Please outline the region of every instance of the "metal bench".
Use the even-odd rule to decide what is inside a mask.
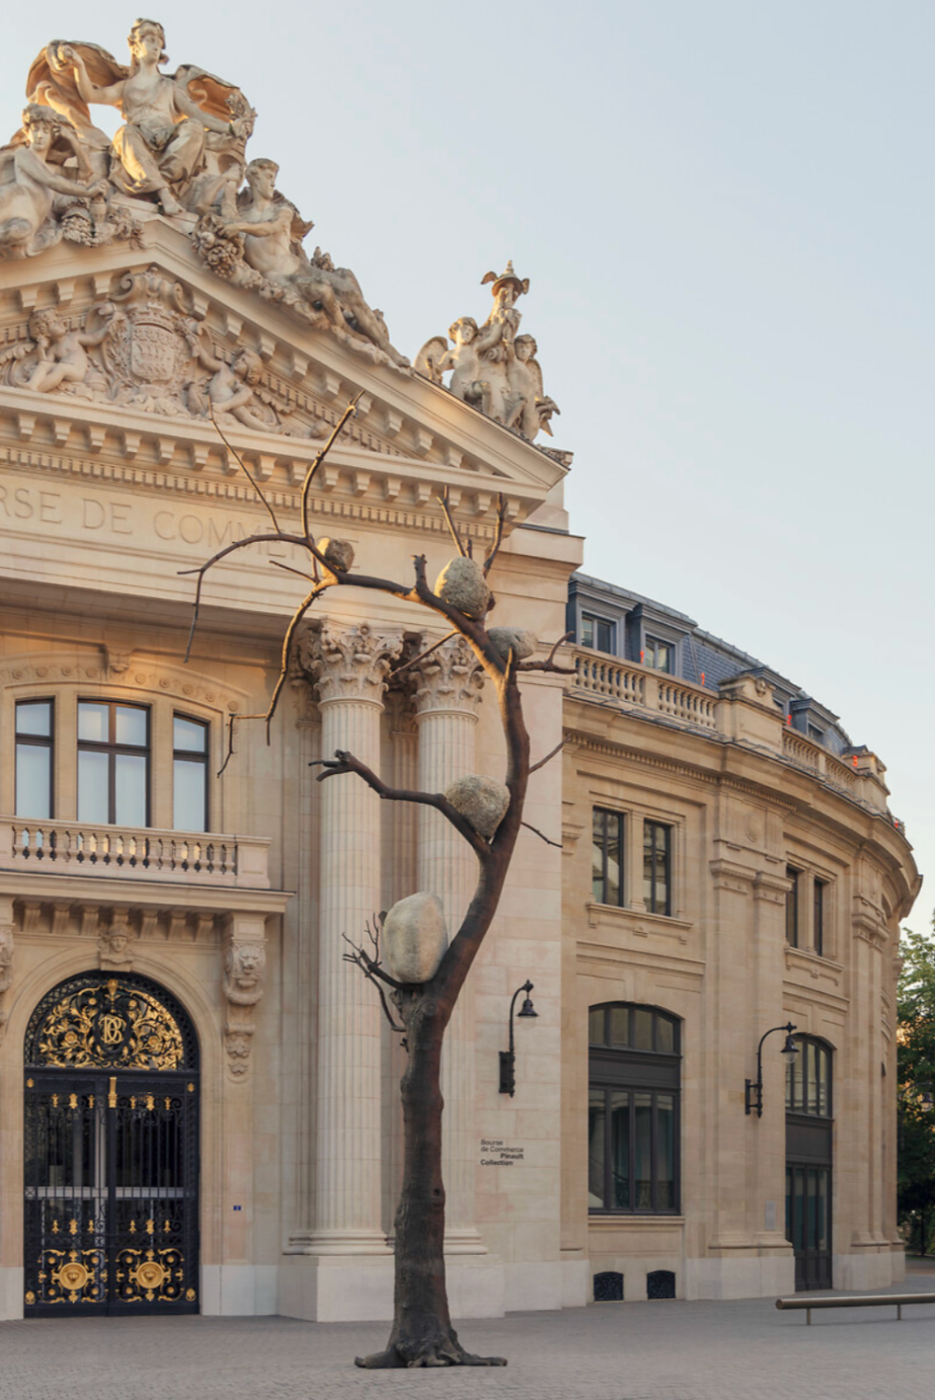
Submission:
[[[807,1298],[803,1297],[781,1298],[776,1300],[776,1308],[782,1310],[805,1310],[807,1324],[811,1326],[811,1313],[813,1309],[883,1306],[895,1305],[897,1309],[897,1320],[902,1320],[902,1309],[903,1305],[922,1304],[935,1304],[935,1293],[912,1293],[908,1294],[868,1295],[857,1296]]]

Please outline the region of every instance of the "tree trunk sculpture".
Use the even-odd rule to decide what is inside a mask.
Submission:
[[[470,906],[430,982],[411,986],[395,980],[381,964],[378,933],[374,931],[373,953],[355,944],[346,959],[377,985],[384,1010],[393,1028],[403,1036],[409,1060],[400,1085],[404,1127],[404,1173],[395,1222],[395,1316],[386,1350],[355,1362],[368,1369],[458,1365],[487,1366],[507,1364],[503,1358],[474,1356],[464,1350],[451,1324],[446,1291],[444,1253],[445,1192],[442,1177],[442,1096],[439,1076],[443,1037],[465,979],[496,912],[520,829],[529,775],[561,750],[561,744],[537,764],[530,764],[530,742],[523,716],[519,677],[526,671],[571,672],[554,661],[561,637],[545,660],[517,660],[510,648],[505,656],[490,639],[485,620],[493,600],[470,617],[428,587],[425,556],[414,557],[414,582],[410,585],[352,572],[347,552],[319,550],[309,525],[310,489],[319,466],[355,407],[351,403],[307,473],[302,492],[302,535],[286,533],[244,463],[240,464],[271,517],[275,532],[259,533],[222,549],[197,570],[197,587],[188,656],[197,623],[205,575],[212,566],[236,550],[264,540],[292,544],[309,554],[311,573],[302,575],[313,585],[289,622],[283,644],[280,674],[267,712],[238,718],[271,720],[285,681],[297,627],[318,598],[331,589],[350,586],[387,594],[433,611],[466,640],[495,690],[507,751],[506,784],[510,803],[492,838],[486,840],[444,795],[391,788],[349,752],[338,751],[333,758],[318,761],[323,770],[318,781],[352,774],[369,785],[382,799],[428,805],[439,811],[473,849],[478,861],[478,881]],[[506,505],[501,497],[495,539],[481,568],[488,575],[503,538]],[[470,557],[449,509],[446,490],[439,500],[460,555]],[[225,766],[233,754],[234,721],[231,717]],[[394,1019],[387,996],[397,1011],[399,1024]]]

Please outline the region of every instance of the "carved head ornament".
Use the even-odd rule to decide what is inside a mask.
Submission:
[[[165,32],[161,23],[150,19],[138,18],[133,23],[127,40],[134,62],[134,70],[138,59],[142,53],[145,38],[151,35],[157,39],[160,51],[156,62],[160,64],[168,62],[168,55],[165,49]]]
[[[514,302],[519,296],[528,292],[530,285],[530,279],[520,279],[515,273],[511,259],[509,260],[503,273],[498,276],[494,271],[488,271],[482,279],[481,286],[493,282],[492,295],[497,299],[501,290],[510,288],[512,292],[512,298]]]

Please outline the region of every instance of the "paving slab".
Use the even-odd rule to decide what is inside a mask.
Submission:
[[[503,1319],[466,1322],[458,1330],[472,1351],[508,1356],[507,1369],[364,1373],[351,1365],[356,1353],[379,1350],[386,1342],[387,1324],[311,1324],[280,1318],[55,1318],[0,1324],[0,1400],[258,1400],[376,1400],[377,1396],[423,1400],[790,1400],[931,1400],[934,1388],[935,1306],[913,1305],[897,1323],[894,1307],[821,1312],[806,1326],[804,1313],[776,1311],[773,1298],[724,1302],[667,1301],[610,1303],[556,1313],[509,1314]],[[892,1292],[935,1291],[932,1272],[920,1269]]]

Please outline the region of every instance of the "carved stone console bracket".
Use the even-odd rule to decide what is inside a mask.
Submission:
[[[224,1040],[229,1072],[236,1078],[242,1078],[248,1071],[255,1025],[254,1021],[255,1009],[263,994],[266,962],[265,933],[265,920],[259,916],[231,915],[228,920],[225,935],[224,970],[224,992],[228,1007],[225,1025]]]

